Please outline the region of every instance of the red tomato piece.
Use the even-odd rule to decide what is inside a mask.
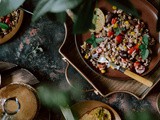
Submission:
[[[136,61],[135,63],[134,61],[134,67],[136,67],[142,64],[139,63],[141,62]]]
[[[141,45],[137,44],[133,47],[136,49],[137,52],[139,50],[139,46]]]
[[[11,18],[7,17],[6,16],[5,23],[9,24],[10,23],[10,19]]]
[[[121,43],[122,41],[122,36],[121,35],[117,35],[119,36],[115,36],[117,37],[115,38],[118,43]]]
[[[116,18],[112,18],[111,23],[114,24],[117,22]]]
[[[134,52],[132,51],[135,51],[135,48],[133,47],[129,49],[128,52],[130,55]]]
[[[112,31],[108,31],[107,36],[110,37],[115,34],[114,33],[113,31]]]

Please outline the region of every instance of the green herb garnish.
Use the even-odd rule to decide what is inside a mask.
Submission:
[[[142,43],[139,48],[141,51],[141,56],[143,60],[147,59],[149,55],[148,44],[149,40],[148,35],[144,35],[143,34]]]
[[[118,28],[120,27],[114,29],[114,31],[116,36],[120,34],[121,32],[127,30],[124,28]]]
[[[9,27],[7,24],[0,22],[0,28],[5,29],[5,30],[10,28]]]
[[[86,43],[91,44],[94,48],[97,47],[97,44],[105,40],[103,39],[105,38],[97,38],[92,34],[91,38],[87,39],[86,42]]]

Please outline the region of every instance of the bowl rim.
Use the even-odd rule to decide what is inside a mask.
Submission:
[[[80,35],[74,35],[76,48],[80,56],[83,61],[87,66],[90,70],[91,70],[96,74],[101,76],[105,78],[113,79],[114,81],[116,79],[121,80],[125,80],[123,79],[128,80],[132,79],[133,78],[127,77],[115,77],[104,75],[97,71],[95,69],[92,65],[88,65],[91,63],[88,63],[88,61],[84,59],[84,58],[80,50],[80,46],[77,41],[78,37],[78,36],[82,36],[82,34],[78,34]],[[146,0],[139,0],[144,3],[148,6],[149,6],[149,9],[150,7],[152,11],[157,14],[158,12],[158,11],[151,3]],[[160,61],[160,58],[157,58],[159,59],[155,62],[154,67],[142,74],[142,76],[146,76],[147,75],[154,70]],[[160,40],[155,40],[158,41],[159,41],[159,45],[160,44]],[[160,33],[159,36],[160,38]],[[112,68],[107,68],[110,69]],[[159,51],[158,49],[157,51]]]
[[[159,92],[156,98],[156,108],[159,114],[160,114],[160,94]]]
[[[0,38],[0,44],[2,44],[8,41],[17,33],[20,28],[21,25],[23,21],[24,15],[24,11],[20,9],[17,9],[20,11],[19,16],[18,22],[17,23],[15,27],[14,26],[14,30],[13,28],[11,32],[10,32],[2,38]]]

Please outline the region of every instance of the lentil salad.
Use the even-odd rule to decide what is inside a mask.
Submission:
[[[113,13],[109,12],[105,14],[98,8],[95,9],[95,14],[94,19],[96,18],[93,23],[101,22],[101,30],[99,26],[97,31],[96,27],[95,30],[90,30],[91,34],[91,38],[87,39],[83,44],[81,47],[81,51],[84,55],[84,58],[89,60],[95,68],[97,68],[101,73],[105,73],[108,67],[108,63],[103,59],[106,59],[111,62],[115,63],[115,64],[132,71],[139,74],[143,74],[148,68],[149,64],[151,60],[151,56],[152,52],[151,47],[154,46],[155,42],[154,38],[150,37],[149,31],[146,24],[143,21],[125,13],[121,10],[117,9],[114,6],[114,10]],[[105,20],[99,19],[99,16],[104,16]],[[103,14],[104,15],[99,15],[99,14]]]

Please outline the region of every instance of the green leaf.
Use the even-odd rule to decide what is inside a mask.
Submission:
[[[148,35],[143,35],[143,36],[142,40],[145,45],[148,46],[148,44],[149,40]]]
[[[75,7],[79,4],[80,4],[82,0],[40,0],[35,10],[34,11],[34,15],[32,19],[33,22],[37,20],[37,19],[45,14],[45,13],[50,12],[57,13],[64,12],[68,9],[74,8]],[[62,16],[61,17],[62,19]]]
[[[65,92],[55,89],[51,88],[53,87],[47,86],[43,85],[45,86],[39,86],[38,89],[38,96],[42,103],[47,106],[53,108],[51,107],[58,106],[64,106],[68,105],[69,101],[69,99],[66,94]]]
[[[0,28],[5,29],[5,30],[10,28],[9,27],[7,24],[3,23],[0,22]]]
[[[92,45],[93,45],[94,48],[97,47],[97,43],[94,41]]]
[[[61,111],[63,115],[65,118],[65,120],[75,120],[75,119],[69,106],[68,104],[67,106],[63,107],[64,106],[60,106]],[[78,119],[77,118],[77,120],[78,120]]]
[[[105,0],[107,1],[113,5],[118,7],[120,9],[124,10],[124,12],[129,13],[137,17],[139,17],[140,16],[138,12],[135,7],[134,7],[130,1],[131,0]]]
[[[67,9],[71,9],[75,7],[81,3],[83,1],[81,0],[53,0],[51,1],[55,1],[54,4],[53,3],[50,11],[53,12],[58,13],[59,12],[63,12],[67,10]]]
[[[95,37],[93,33],[91,36],[91,37],[94,41],[95,39]]]
[[[141,55],[143,60],[147,59],[149,55],[149,51],[150,50],[146,49],[141,51]]]
[[[86,43],[93,44],[94,43],[94,39],[90,38],[86,40]]]
[[[32,18],[33,23],[34,22],[39,18],[46,13],[50,11],[51,8],[54,1],[55,0],[51,1],[53,0],[40,0],[35,9],[33,14],[34,14]]]
[[[119,35],[121,32],[127,30],[124,28],[118,28],[120,27],[114,29],[115,35]]]
[[[100,42],[104,41],[104,38],[96,38],[95,41],[96,43],[100,43]]]
[[[14,10],[15,10],[20,6],[22,5],[25,0],[0,0],[0,16],[4,16],[10,13]]]
[[[120,28],[116,28],[114,29],[115,35],[119,35],[121,33],[121,29]]]
[[[55,13],[56,19],[62,23],[64,23],[66,20],[66,12],[61,12],[59,13]]]
[[[139,49],[144,50],[146,49],[146,45],[142,44],[139,46]]]
[[[49,12],[48,11],[47,16],[51,21],[58,21],[62,23],[64,23],[66,19],[66,12],[57,13],[53,13]]]
[[[73,29],[74,33],[76,34],[80,34],[88,31],[89,29],[90,27],[91,29],[92,23],[93,14],[96,2],[96,0],[87,0],[87,2],[85,1],[82,3],[77,15],[77,18],[74,24]]]

